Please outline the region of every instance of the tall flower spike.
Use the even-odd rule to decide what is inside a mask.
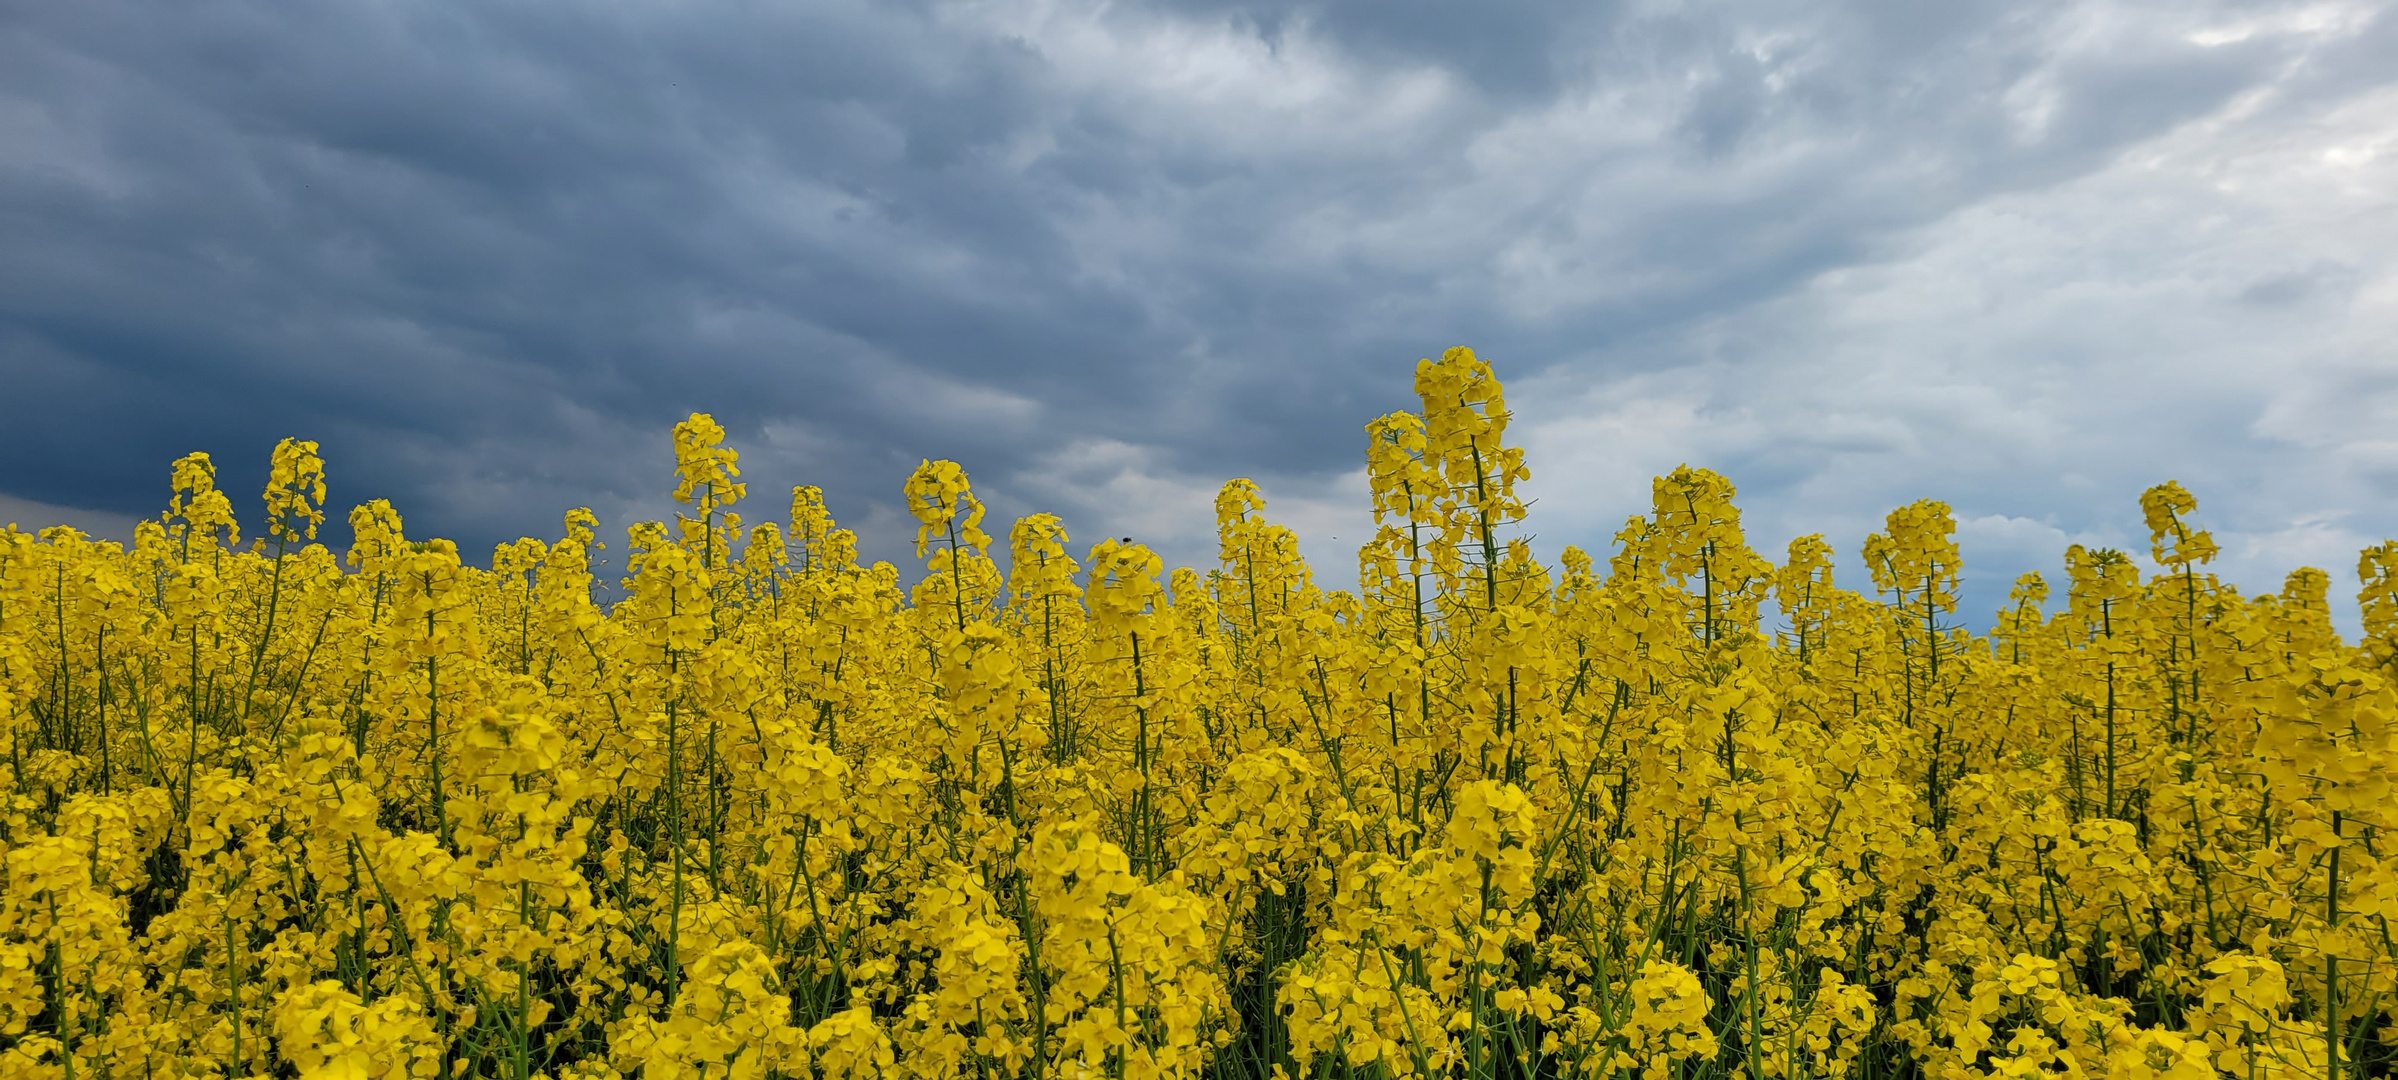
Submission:
[[[184,516],[199,496],[214,491],[215,468],[209,455],[204,452],[194,452],[176,460],[171,467],[171,483],[174,491],[169,504],[169,517]]]
[[[195,540],[205,543],[215,543],[220,529],[226,534],[225,544],[239,544],[240,532],[228,498],[214,486],[215,468],[207,453],[195,452],[179,459],[172,465],[172,482],[175,492],[170,501],[167,517],[170,535],[188,547]]]
[[[2286,574],[2281,595],[2285,603],[2297,608],[2327,616],[2329,612],[2328,596],[2329,574],[2319,568],[2302,566]]]
[[[726,432],[709,414],[695,412],[675,427],[673,434],[678,479],[674,497],[678,502],[695,505],[704,513],[729,507],[746,495],[746,486],[734,481],[740,474],[737,451],[721,446]]]
[[[264,493],[270,534],[279,540],[294,542],[304,539],[313,540],[323,520],[322,505],[326,494],[323,465],[316,442],[284,438],[273,451],[269,481]]]
[[[2151,534],[2152,553],[2157,563],[2179,569],[2211,561],[2220,550],[2209,532],[2190,528],[2186,517],[2197,508],[2197,500],[2176,481],[2168,481],[2144,491],[2140,499],[2144,520]]]
[[[2140,569],[2122,552],[2109,548],[2090,550],[2076,543],[2068,547],[2065,556],[2069,585],[2068,599],[2070,611],[2087,625],[2094,628],[2101,624],[2103,606],[2129,600],[2140,594]]]
[[[1960,558],[1953,536],[1956,527],[1949,505],[1935,500],[1921,500],[1891,511],[1886,520],[1886,532],[1869,537],[1864,546],[1864,557],[1878,590],[1920,596],[1927,590],[1938,609],[1953,612],[1957,598]]]
[[[955,461],[923,461],[906,484],[905,492],[910,512],[920,523],[917,539],[917,555],[922,558],[935,536],[947,536],[947,530],[955,525],[957,544],[980,552],[988,548],[992,539],[978,528],[986,509],[972,493],[966,473]]]
[[[377,499],[353,508],[348,519],[353,532],[353,540],[346,556],[347,564],[354,568],[380,567],[395,559],[407,544],[401,517],[387,500]]]
[[[1426,441],[1423,418],[1411,413],[1395,412],[1376,419],[1367,426],[1368,440],[1367,457],[1368,477],[1374,500],[1376,522],[1420,520],[1421,505],[1429,499],[1431,477],[1424,460]]]
[[[1780,602],[1786,611],[1807,604],[1810,599],[1828,591],[1833,585],[1832,550],[1821,534],[1810,534],[1793,539],[1788,546],[1785,565],[1776,573],[1776,589]]]
[[[589,508],[577,508],[567,512],[561,521],[566,539],[586,547],[594,546],[598,519]]]
[[[1070,538],[1056,515],[1043,513],[1019,519],[1011,530],[1011,564],[1007,586],[1015,602],[1024,603],[1051,597],[1072,599],[1082,592],[1072,579],[1078,568],[1063,546]]]
[[[802,572],[819,568],[825,563],[823,549],[827,534],[834,528],[834,521],[824,503],[821,489],[810,484],[793,488],[790,506],[790,534],[787,541],[798,549]]]
[[[1736,488],[1722,475],[1686,464],[1653,481],[1654,541],[1662,573],[1680,583],[1695,578],[1702,580],[1701,599],[1711,607],[1702,613],[1701,626],[1710,641],[1730,630],[1754,630],[1763,588],[1771,582],[1772,565],[1747,546],[1735,503]]]
[[[1525,509],[1514,493],[1514,482],[1529,477],[1521,449],[1504,446],[1504,435],[1510,419],[1504,400],[1502,384],[1493,371],[1467,347],[1447,349],[1440,361],[1421,360],[1417,368],[1416,388],[1422,402],[1426,463],[1436,465],[1456,500],[1485,514],[1493,524],[1519,520]]]
[[[1254,516],[1263,510],[1265,502],[1255,482],[1245,477],[1226,482],[1219,491],[1214,504],[1219,537],[1220,561],[1228,565],[1237,562],[1243,555],[1260,522]]]
[[[2044,602],[2049,596],[2049,587],[2038,572],[2028,572],[2018,577],[2009,592],[2009,603],[2013,608],[2036,607]]]
[[[1794,538],[1788,545],[1785,564],[1774,574],[1773,587],[1776,599],[1785,617],[1802,636],[1819,623],[1835,589],[1831,547],[1819,533]]]
[[[1089,553],[1091,573],[1086,602],[1093,622],[1112,631],[1125,628],[1140,629],[1139,620],[1164,599],[1164,587],[1156,580],[1163,569],[1162,559],[1140,544],[1121,544],[1115,540],[1101,540]]]

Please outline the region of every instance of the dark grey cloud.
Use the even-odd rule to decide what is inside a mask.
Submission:
[[[2090,184],[2179,132],[2308,129],[2388,90],[2398,21],[2381,3],[1532,3],[740,3],[639,6],[390,2],[315,8],[227,0],[181,5],[96,1],[14,9],[0,31],[0,489],[14,499],[116,515],[152,512],[177,453],[211,450],[237,491],[257,487],[272,441],[288,433],[324,442],[340,504],[389,495],[417,528],[474,543],[549,531],[566,506],[655,515],[667,484],[666,429],[694,409],[727,423],[768,506],[792,483],[820,483],[882,553],[897,552],[896,488],[919,456],[962,460],[1001,514],[1056,508],[1091,535],[1138,532],[1186,558],[1204,556],[1205,494],[1223,476],[1256,475],[1324,536],[1356,528],[1349,484],[1365,419],[1408,404],[1412,360],[1464,341],[1550,394],[1523,404],[1530,424],[1606,415],[1599,390],[1670,386],[1712,370],[1757,386],[1761,369],[1853,378],[1859,346],[1825,277],[1934,258],[1960,216]],[[1839,488],[1853,519],[1886,493],[1833,478],[1925,446],[1904,410],[1727,453],[1766,501]],[[2373,257],[2307,250],[2210,285],[2219,304],[2353,324],[2389,267]],[[2065,317],[2024,323],[2042,358],[2107,348],[2108,336]],[[1988,515],[2012,488],[1974,473],[1957,479]],[[2208,406],[2234,427],[2262,422],[2254,404]],[[2131,244],[2115,276],[2136,279],[2155,247]],[[1994,432],[1993,457],[2034,453]],[[1561,513],[1551,538],[1595,526]],[[1558,487],[1550,504],[1606,494]]]

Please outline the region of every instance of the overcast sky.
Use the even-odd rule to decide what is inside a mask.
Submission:
[[[2054,571],[2068,542],[2146,548],[2135,497],[2166,477],[2193,489],[2234,582],[2269,590],[2301,562],[2329,568],[2352,628],[2355,550],[2398,529],[2398,4],[1968,0],[1452,3],[1028,2],[73,2],[0,5],[0,517],[120,532],[164,506],[171,458],[207,449],[249,516],[276,438],[322,441],[336,506],[389,496],[417,535],[451,535],[476,552],[589,504],[615,523],[668,512],[671,424],[698,409],[729,428],[759,509],[779,515],[791,484],[816,483],[876,556],[906,557],[900,483],[923,456],[960,460],[1001,519],[1044,508],[1066,516],[1078,542],[1129,534],[1184,562],[1212,558],[1211,493],[1228,476],[1254,476],[1333,584],[1351,584],[1365,517],[1362,425],[1412,402],[1414,361],[1470,343],[1508,379],[1543,553],[1605,538],[1647,502],[1649,477],[1686,460],[1732,477],[1761,550],[1822,531],[1848,560],[1890,507],[1931,496],[1956,507],[1978,624],[2023,569]]]

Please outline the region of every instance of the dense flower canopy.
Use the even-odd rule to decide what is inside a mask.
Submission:
[[[2279,595],[2245,597],[2205,571],[2217,550],[2172,482],[2141,499],[2157,573],[2115,550],[2070,550],[2062,610],[2030,575],[1987,636],[1957,628],[1954,523],[1940,502],[1901,506],[1863,546],[1873,590],[1838,585],[1824,537],[1792,540],[1779,567],[1748,542],[1728,479],[1687,466],[1655,481],[1653,512],[1627,520],[1604,564],[1570,547],[1553,567],[1532,556],[1500,380],[1467,349],[1418,366],[1422,410],[1373,422],[1366,452],[1377,520],[1354,593],[1321,588],[1255,484],[1235,479],[1217,501],[1221,565],[1171,571],[1140,544],[1104,539],[1077,560],[1056,517],[1017,520],[998,555],[963,467],[928,460],[906,486],[923,572],[864,565],[812,487],[793,492],[787,522],[745,523],[737,454],[705,415],[675,429],[679,520],[634,527],[622,601],[595,601],[593,515],[569,512],[558,541],[517,540],[471,566],[447,540],[413,541],[388,503],[356,507],[345,557],[317,545],[325,465],[307,441],[276,448],[262,538],[249,544],[205,454],[174,462],[169,510],[126,548],[59,529],[0,532],[0,707],[10,766],[0,906],[0,1076],[1225,1078],[2007,1076],[2327,1077],[2389,1074],[2398,866],[2381,848],[2398,816],[2398,544],[2361,556],[2363,642],[2333,633],[2325,572],[2301,568]]]

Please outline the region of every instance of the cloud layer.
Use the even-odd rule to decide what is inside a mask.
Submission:
[[[0,494],[104,516],[154,513],[174,455],[207,448],[246,491],[282,434],[323,441],[340,503],[391,496],[415,528],[476,544],[552,530],[562,509],[587,503],[616,518],[663,513],[669,426],[694,409],[725,422],[761,494],[815,482],[879,554],[901,554],[899,483],[920,456],[960,459],[1001,515],[1055,509],[1084,536],[1135,535],[1189,561],[1209,556],[1207,498],[1226,476],[1256,476],[1337,583],[1364,524],[1356,467],[1365,420],[1408,405],[1412,361],[1471,342],[1508,376],[1535,472],[1541,545],[1596,544],[1646,501],[1647,477],[1686,459],[1734,477],[1761,547],[1813,530],[1850,552],[1891,505],[1931,495],[1956,505],[1981,609],[2022,569],[2051,566],[2070,539],[2141,547],[2134,497],[2168,475],[2197,490],[2236,581],[2268,589],[2299,560],[2344,572],[2358,544],[2398,532],[2398,66],[2398,14],[2387,3],[1562,3],[1513,5],[983,2],[619,5],[371,3],[312,10],[234,0],[163,6],[95,0],[19,11],[0,34],[0,460]]]

